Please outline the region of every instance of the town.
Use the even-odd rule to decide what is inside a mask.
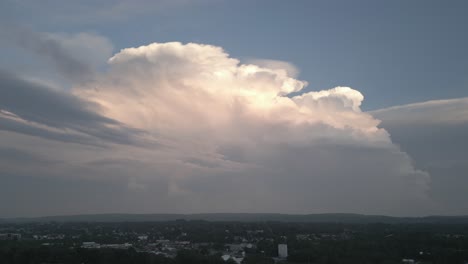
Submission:
[[[267,222],[233,222],[193,220],[176,220],[159,222],[59,222],[7,223],[0,224],[0,263],[177,263],[319,263],[438,263],[463,264],[468,263],[468,224],[377,224],[311,223]]]

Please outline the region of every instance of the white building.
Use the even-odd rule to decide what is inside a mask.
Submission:
[[[288,256],[288,249],[287,244],[278,244],[278,256],[281,258],[287,258]]]
[[[226,254],[221,257],[224,261],[226,261],[230,259],[234,261],[238,264],[241,264],[243,260],[243,257],[236,257],[229,255]]]
[[[90,249],[95,249],[100,248],[100,244],[99,244],[95,242],[83,242],[81,247],[83,248]]]

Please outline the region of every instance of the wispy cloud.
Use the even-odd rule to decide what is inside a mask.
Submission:
[[[394,106],[389,108],[381,109],[370,112],[370,113],[378,118],[384,119],[388,123],[399,123],[418,124],[422,125],[427,124],[451,124],[468,122],[468,97],[464,98],[460,98],[441,100],[434,100],[398,106]]]
[[[0,71],[0,90],[2,95],[0,98],[0,114],[1,130],[6,130],[53,139],[81,143],[85,143],[97,145],[102,144],[96,139],[123,144],[128,144],[135,143],[134,136],[139,135],[143,132],[128,127],[115,120],[101,115],[96,112],[98,106],[89,102],[83,100],[72,95],[68,92],[49,88],[43,85],[24,80],[8,72]]]

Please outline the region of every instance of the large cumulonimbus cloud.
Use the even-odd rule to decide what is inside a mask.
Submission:
[[[344,87],[287,97],[292,93],[300,92],[308,83],[288,76],[288,69],[262,67],[250,64],[242,64],[236,59],[231,58],[219,46],[173,43],[157,43],[137,48],[124,49],[109,60],[110,71],[88,87],[79,87],[73,91],[79,97],[100,104],[103,115],[149,133],[173,146],[168,160],[179,161],[167,170],[177,195],[189,201],[190,209],[202,211],[272,211],[293,212],[356,211],[382,213],[416,213],[427,209],[425,193],[428,179],[426,174],[414,169],[408,156],[393,145],[387,132],[378,127],[379,121],[359,109],[364,97],[359,91]]]
[[[307,83],[290,75],[292,67],[268,67],[268,62],[261,65],[241,64],[239,60],[232,58],[220,47],[199,44],[171,42],[125,49],[109,58],[109,70],[96,76],[94,81],[74,88],[71,95],[79,102],[86,102],[94,106],[95,119],[118,125],[128,139],[124,145],[118,140],[109,141],[107,147],[93,150],[78,147],[70,148],[65,156],[58,155],[56,159],[66,159],[69,175],[76,177],[95,175],[102,181],[122,179],[144,204],[140,211],[165,212],[284,212],[291,213],[354,212],[403,215],[413,215],[431,212],[433,206],[427,196],[429,177],[426,173],[415,169],[408,155],[393,144],[388,133],[377,125],[381,122],[359,108],[365,97],[358,91],[347,87],[311,92],[301,92]],[[87,136],[100,135],[100,141],[105,140],[101,128],[109,129],[107,124],[99,122]],[[117,203],[123,199],[116,191],[113,198]],[[130,211],[140,210],[132,203]],[[84,127],[81,132],[91,131]],[[51,149],[60,149],[55,144]],[[23,151],[27,148],[19,144]]]

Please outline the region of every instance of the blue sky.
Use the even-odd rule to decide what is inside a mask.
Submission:
[[[62,1],[4,0],[0,5],[0,217],[92,213],[162,213],[251,212],[308,213],[342,212],[398,215],[468,214],[468,200],[463,189],[468,183],[468,71],[467,1],[369,1],[312,1],[142,0]]]
[[[114,16],[93,17],[93,7],[112,10],[107,1],[74,4],[58,1],[48,1],[39,3],[31,1],[7,1],[2,4],[2,19],[10,23],[32,28],[37,31],[56,32],[97,32],[111,39],[117,51],[123,48],[144,45],[154,42],[178,41],[203,43],[221,46],[234,57],[243,59],[262,58],[289,61],[301,70],[299,78],[306,80],[310,83],[307,89],[320,90],[341,85],[359,88],[366,98],[363,108],[369,110],[421,101],[467,96],[468,76],[466,72],[468,61],[466,26],[468,22],[466,15],[467,3],[463,1],[296,1],[292,4],[287,1],[175,1],[180,3],[126,13],[122,12]],[[84,13],[89,15],[80,17]]]

